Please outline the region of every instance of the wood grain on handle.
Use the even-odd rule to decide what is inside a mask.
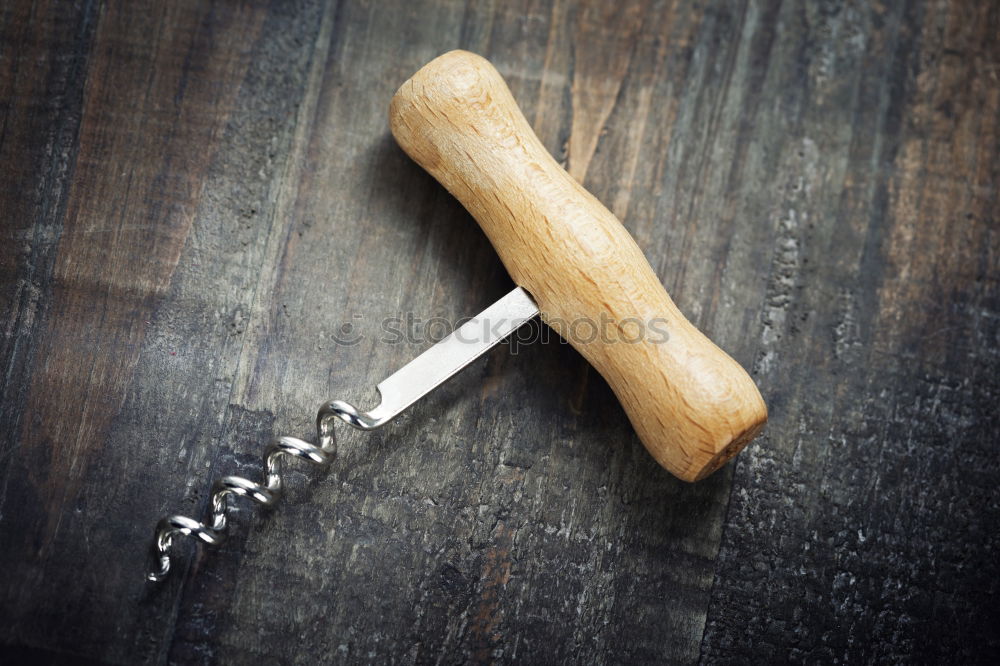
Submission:
[[[695,482],[719,468],[760,432],[767,420],[767,409],[754,383],[743,368],[702,334],[680,313],[640,250],[618,219],[555,162],[532,131],[499,73],[487,60],[468,52],[452,51],[435,59],[402,85],[391,101],[390,122],[393,135],[408,155],[440,181],[476,217],[516,283],[534,295],[545,321],[574,346],[605,378],[622,404],[641,440],[659,463],[681,479]]]

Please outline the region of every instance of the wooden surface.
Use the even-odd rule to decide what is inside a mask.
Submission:
[[[421,0],[375,3],[39,2],[0,7],[0,303],[4,316],[0,475],[0,640],[9,659],[127,663],[456,662],[995,662],[999,655],[1000,248],[997,193],[1000,176],[1000,4],[989,2],[828,3],[693,1],[467,3]],[[396,316],[456,318],[476,312],[512,286],[497,256],[468,214],[393,144],[385,114],[394,89],[432,56],[461,46],[495,62],[546,147],[623,221],[686,316],[749,368],[771,409],[767,432],[718,474],[691,486],[661,470],[642,447],[607,386],[570,347],[553,342],[495,351],[393,424],[372,434],[340,429],[340,458],[325,477],[296,466],[284,501],[270,513],[240,508],[227,546],[183,561],[163,588],[146,588],[143,572],[153,524],[166,511],[203,512],[211,479],[230,473],[257,474],[262,445],[275,433],[310,436],[315,408],[328,397],[373,401],[373,386],[429,343],[386,344],[379,323]],[[345,321],[364,337],[349,347],[335,341]]]
[[[389,122],[392,133],[402,149],[447,188],[477,220],[516,284],[529,292],[537,303],[540,319],[589,361],[615,394],[643,444],[660,464],[683,480],[700,481],[722,466],[763,430],[767,417],[766,407],[748,372],[694,327],[677,308],[634,240],[616,217],[554,160],[530,127],[499,72],[484,57],[456,49],[434,59],[401,85],[390,103]]]

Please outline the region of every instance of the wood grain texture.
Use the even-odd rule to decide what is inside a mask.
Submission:
[[[746,371],[700,332],[678,310],[640,250],[619,220],[552,159],[524,118],[501,75],[485,58],[457,49],[432,60],[404,83],[390,101],[389,122],[394,136],[406,153],[442,183],[476,218],[518,286],[526,288],[538,304],[541,319],[586,358],[608,382],[647,449],[661,465],[685,481],[699,481],[717,470],[761,432],[768,418],[765,404]]]
[[[1000,10],[995,3],[926,0],[873,3],[683,0],[462,2],[447,0],[323,3],[9,2],[0,7],[0,306],[4,312],[0,421],[0,635],[3,661],[136,663],[495,662],[591,663],[902,662],[994,663],[1000,656],[996,432],[1000,430],[1000,247],[997,194],[1000,177]],[[161,590],[146,589],[142,574],[153,525],[163,512],[204,512],[210,480],[229,472],[256,476],[264,441],[276,434],[310,435],[314,410],[325,399],[372,400],[374,385],[431,343],[420,336],[430,318],[469,316],[512,286],[488,240],[451,196],[394,145],[384,116],[395,88],[431,58],[457,47],[481,53],[497,66],[546,150],[622,221],[685,316],[751,371],[771,409],[768,432],[727,468],[696,485],[681,483],[652,463],[608,387],[577,352],[556,341],[496,350],[383,431],[339,431],[340,457],[326,477],[290,465],[286,500],[268,514],[238,510],[224,548],[185,559]],[[382,321],[417,316],[408,342],[387,343]],[[341,345],[342,323],[351,323],[361,339]]]

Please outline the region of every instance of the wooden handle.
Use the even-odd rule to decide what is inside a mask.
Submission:
[[[500,74],[484,59],[468,52],[452,51],[433,60],[399,88],[389,107],[392,133],[404,151],[438,180],[471,212],[490,240],[516,283],[534,295],[545,321],[574,346],[605,378],[622,404],[641,440],[661,465],[687,482],[702,479],[724,464],[760,432],[767,419],[766,405],[746,371],[687,321],[674,304],[640,250],[618,219],[555,162],[530,128]]]

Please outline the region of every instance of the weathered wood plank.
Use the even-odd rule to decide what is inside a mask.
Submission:
[[[7,6],[0,16],[0,42],[2,125],[0,129],[0,158],[4,182],[2,211],[5,239],[0,245],[0,300],[5,314],[2,356],[4,362],[2,411],[4,427],[0,466],[9,464],[18,441],[31,372],[34,339],[49,309],[52,275],[76,153],[86,67],[97,13],[93,7],[38,8],[25,4]]]
[[[782,6],[779,21],[792,29],[777,38],[771,67],[805,79],[796,87],[783,81],[765,91],[785,106],[784,90],[803,90],[787,117],[788,140],[771,148],[783,155],[777,183],[786,190],[771,218],[778,223],[757,369],[773,400],[770,436],[737,464],[729,525],[720,555],[703,652],[707,661],[988,662],[1000,655],[996,606],[1000,512],[995,501],[998,382],[997,196],[998,34],[1000,15],[995,4],[901,3],[891,6],[820,12]],[[822,48],[801,50],[802,39],[822,45],[829,35],[839,37]],[[785,48],[801,52],[797,64],[779,56]]]
[[[259,262],[241,253],[259,252],[261,228],[248,224],[235,178],[228,180],[224,203],[212,217],[204,202],[219,201],[208,175],[227,134],[238,139],[244,178],[283,167],[268,160],[282,103],[292,107],[305,88],[291,69],[300,45],[267,37],[263,54],[285,66],[286,89],[277,88],[266,108],[256,106],[251,131],[239,132],[240,89],[263,96],[270,81],[256,82],[250,67],[268,15],[266,8],[217,7],[192,3],[146,6],[126,3],[98,8],[89,46],[72,175],[51,275],[45,279],[47,317],[31,334],[23,413],[17,432],[4,428],[13,448],[5,478],[3,567],[16,573],[3,586],[5,640],[46,647],[53,629],[67,623],[55,648],[118,662],[151,659],[165,650],[175,611],[170,592],[143,603],[146,592],[140,581],[152,520],[169,507],[183,507],[182,496],[192,476],[202,485],[206,457],[214,456],[213,404],[226,390],[207,369],[225,365],[232,313],[252,297],[251,285]],[[187,292],[193,274],[210,281]],[[163,309],[164,302],[180,303],[180,314]]]
[[[874,4],[688,1],[465,3],[447,0],[332,2],[9,4],[0,11],[0,304],[5,312],[0,455],[0,640],[19,659],[66,656],[112,662],[400,662],[987,661],[998,654],[996,505],[1000,322],[997,222],[1000,11],[991,3],[927,2]],[[154,592],[140,580],[152,525],[166,511],[204,512],[210,480],[226,473],[259,476],[259,453],[274,434],[310,435],[313,410],[330,396],[372,402],[374,385],[430,343],[426,338],[390,345],[380,326],[387,317],[459,319],[506,293],[511,281],[469,215],[391,143],[384,116],[394,88],[433,56],[456,46],[479,52],[496,63],[546,147],[625,221],[683,311],[758,377],[772,412],[768,434],[728,468],[696,486],[675,481],[651,462],[604,382],[568,347],[554,342],[498,349],[383,431],[339,431],[340,457],[326,476],[288,464],[288,498],[271,513],[237,508],[228,545],[179,562],[174,578]],[[334,339],[344,321],[363,335],[353,346]]]

